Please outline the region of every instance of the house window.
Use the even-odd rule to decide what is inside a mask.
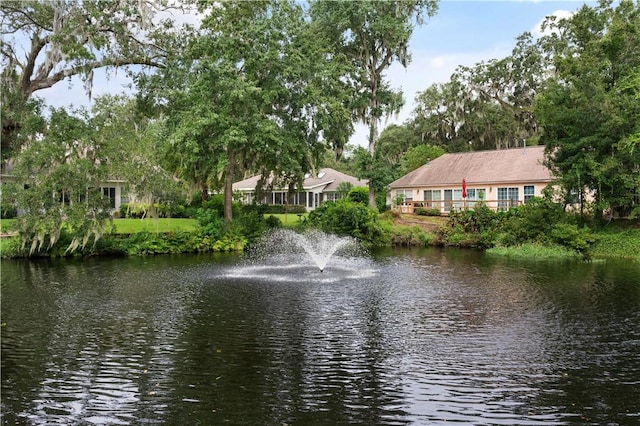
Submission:
[[[334,192],[329,192],[325,194],[325,197],[326,201],[334,202],[338,200],[339,198],[339,197],[338,193]]]
[[[62,203],[65,205],[70,205],[70,202],[69,191],[65,190],[62,190],[58,192],[58,202]]]
[[[109,199],[110,204],[110,208],[114,209],[116,206],[116,188],[114,187],[103,187],[102,189],[103,195],[104,197],[108,197]]]
[[[396,190],[396,199],[397,199],[401,197],[403,202],[413,201],[413,191],[410,189],[404,189],[406,190],[398,189],[400,190]]]
[[[524,193],[524,203],[526,204],[529,200],[535,196],[535,187],[532,185],[525,185],[523,195]]]
[[[580,202],[580,194],[579,190],[575,189],[571,189],[567,197],[567,202],[570,204],[579,204]]]
[[[453,191],[453,201],[454,199],[453,207],[458,210],[459,210],[463,207],[463,203],[460,201],[463,200],[462,193],[462,189],[456,189],[454,190]]]
[[[428,201],[424,205],[429,208],[436,208],[441,209],[441,190],[424,190],[424,201]]]
[[[447,188],[444,192],[444,211],[449,211],[462,208],[464,203],[461,201],[463,200],[462,193],[462,189],[456,189],[452,190]]]
[[[450,189],[446,189],[448,190],[444,190],[444,211],[448,212],[449,211],[450,211],[452,207],[453,191]]]
[[[472,201],[480,200],[484,200],[486,197],[486,189],[482,188],[475,188],[473,189],[467,189],[467,200]]]
[[[486,189],[482,188],[476,188],[472,189],[467,189],[467,207],[471,208],[475,206],[477,200],[484,200],[486,197]]]
[[[503,210],[508,209],[512,207],[516,207],[518,202],[519,196],[519,188],[508,188],[504,187],[497,189],[498,199],[498,209]]]

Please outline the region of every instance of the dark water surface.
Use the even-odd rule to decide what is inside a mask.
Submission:
[[[71,424],[298,425],[493,424],[640,424],[640,264],[617,262],[590,263],[513,262],[463,250],[389,251],[368,257],[332,257],[324,273],[300,259],[278,257],[250,265],[238,256],[167,256],[140,258],[2,262],[1,396],[2,424]]]

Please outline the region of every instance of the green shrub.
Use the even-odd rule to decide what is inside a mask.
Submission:
[[[237,238],[243,237],[252,242],[261,238],[266,228],[266,222],[263,215],[261,206],[257,205],[246,205],[242,207],[239,215],[235,217],[234,221],[227,225],[227,234],[235,236]]]
[[[439,216],[442,214],[441,213],[440,209],[436,208],[416,208],[415,211],[416,214],[422,216]]]
[[[586,255],[590,247],[595,243],[596,239],[595,235],[587,228],[578,228],[576,224],[558,223],[552,227],[551,233],[551,237],[554,242],[568,248],[576,251],[581,254]]]
[[[539,241],[543,243],[550,241],[549,237],[553,225],[559,223],[567,221],[569,217],[562,209],[562,205],[543,198],[533,198],[523,205],[503,213],[502,229],[507,235],[507,239],[517,244]]]
[[[640,228],[634,228],[622,229],[612,226],[597,230],[597,241],[594,245],[592,252],[594,256],[603,257],[611,257],[635,259],[636,261],[640,261]]]
[[[459,227],[462,231],[472,233],[479,233],[495,229],[499,218],[498,214],[485,205],[481,204],[472,209],[466,209],[458,211],[452,211],[450,212],[447,226],[452,228]]]
[[[0,218],[5,219],[12,219],[17,217],[17,210],[16,206],[17,204],[16,195],[20,188],[14,183],[3,183],[0,187]]]
[[[271,215],[266,218],[266,223],[267,227],[272,228],[278,228],[282,227],[282,221],[277,217],[273,215]]]
[[[196,218],[197,218],[200,228],[203,234],[217,239],[222,236],[224,231],[223,226],[223,219],[220,211],[214,208],[212,208],[203,203],[203,207],[198,209]]]
[[[581,257],[578,253],[565,247],[554,245],[549,246],[531,243],[508,247],[497,247],[486,250],[488,254],[501,256],[511,258],[533,260],[563,260],[570,259],[577,260]]]
[[[304,205],[288,204],[290,205],[259,205],[263,214],[279,214],[292,213],[290,214],[306,213],[306,209]]]
[[[366,187],[354,187],[349,190],[347,195],[347,199],[355,203],[359,203],[363,204],[368,205],[369,197],[369,189]]]
[[[433,236],[425,232],[418,226],[398,226],[394,228],[393,234],[391,237],[391,243],[396,246],[419,247],[424,247],[429,246],[432,242]]]
[[[385,243],[385,234],[383,228],[379,222],[377,213],[364,204],[360,203],[356,203],[348,199],[339,200],[334,203],[328,202],[322,204],[317,208],[311,212],[305,220],[305,225],[317,228],[325,232],[331,233],[344,236],[351,236],[360,240],[365,244],[377,246]]]
[[[22,257],[26,255],[26,253],[21,247],[21,243],[19,237],[12,237],[8,238],[4,238],[0,239],[0,258],[11,258]]]

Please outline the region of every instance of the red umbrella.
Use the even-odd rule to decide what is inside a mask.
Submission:
[[[467,193],[466,189],[467,187],[466,183],[466,179],[463,178],[462,185],[462,197],[466,199],[467,197]]]

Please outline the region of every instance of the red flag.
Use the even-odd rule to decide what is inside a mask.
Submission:
[[[466,179],[463,178],[462,185],[462,197],[466,199],[467,197],[467,193],[466,189],[467,187],[466,183]]]

